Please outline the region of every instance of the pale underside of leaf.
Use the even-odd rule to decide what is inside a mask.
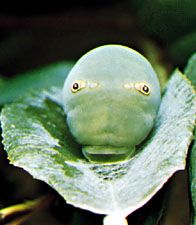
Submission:
[[[175,71],[167,86],[159,111],[154,129],[150,136],[144,145],[138,149],[138,154],[130,160],[114,164],[95,164],[87,162],[80,153],[81,147],[74,142],[68,131],[66,124],[66,119],[59,101],[57,101],[60,90],[55,91],[28,97],[24,100],[6,107],[3,111],[1,117],[4,141],[3,142],[11,163],[24,169],[30,173],[33,177],[41,180],[52,186],[56,191],[62,195],[67,202],[75,206],[92,211],[96,213],[125,217],[146,203],[164,184],[176,171],[184,169],[185,165],[188,148],[192,137],[192,133],[194,125],[196,108],[196,100],[194,90],[188,81],[179,71]]]

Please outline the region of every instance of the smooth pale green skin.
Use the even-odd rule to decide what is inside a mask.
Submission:
[[[137,52],[127,47],[119,45],[105,45],[92,50],[83,56],[75,65],[69,74],[65,82],[63,90],[63,99],[64,109],[67,115],[67,122],[70,130],[76,141],[82,145],[82,151],[86,158],[92,161],[117,161],[132,157],[136,152],[136,145],[140,144],[147,136],[152,129],[159,105],[161,100],[160,93],[160,87],[157,76],[149,62],[141,55]],[[150,88],[151,92],[148,96],[143,94],[134,88],[128,89],[124,87],[125,84],[136,83],[140,83],[145,82]],[[73,82],[80,80],[91,83],[97,83],[96,87],[86,87],[73,94],[71,89]]]

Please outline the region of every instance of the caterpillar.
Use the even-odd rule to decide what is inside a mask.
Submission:
[[[153,127],[154,123],[161,100],[160,87],[157,76],[151,65],[146,58],[136,51],[128,47],[120,45],[105,45],[96,48],[88,52],[78,60],[66,78],[63,89],[63,105],[66,115],[66,121],[71,133],[75,139],[82,147],[82,153],[89,161],[96,162],[114,162],[129,159],[137,153],[136,147],[146,138]]]

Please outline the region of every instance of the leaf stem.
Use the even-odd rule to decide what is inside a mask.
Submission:
[[[128,225],[128,223],[125,217],[123,217],[120,215],[108,215],[104,218],[103,225]]]
[[[4,208],[0,210],[0,223],[8,218],[12,217],[16,215],[26,213],[37,210],[44,208],[49,205],[50,205],[53,200],[53,196],[49,195],[44,195],[34,200],[28,201],[25,202],[20,204],[14,205]]]
[[[21,225],[26,221],[32,216],[33,212],[29,213],[19,217],[20,218],[17,218],[8,223],[5,224],[8,225]]]

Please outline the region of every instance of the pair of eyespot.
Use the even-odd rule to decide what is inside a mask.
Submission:
[[[126,84],[123,86],[127,89],[131,89],[134,88],[141,93],[145,95],[149,95],[151,91],[149,86],[145,83],[141,82],[142,83],[134,83]],[[88,83],[84,81],[80,80],[79,80],[77,81],[76,81],[72,84],[71,91],[74,93],[86,87],[87,86],[91,88],[93,88],[97,86],[99,84],[95,83]]]

